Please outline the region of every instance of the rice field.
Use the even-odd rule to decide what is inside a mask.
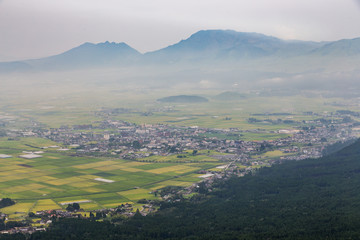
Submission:
[[[22,219],[30,212],[45,210],[64,209],[67,202],[78,202],[83,209],[87,211],[103,208],[115,207],[125,203],[135,203],[141,199],[157,199],[151,191],[167,186],[188,186],[200,180],[193,175],[199,170],[213,168],[222,164],[215,159],[205,155],[193,156],[188,152],[190,162],[180,162],[176,156],[160,157],[152,156],[149,162],[139,162],[113,158],[75,157],[71,152],[62,152],[49,148],[43,149],[40,158],[28,159],[19,157],[23,151],[35,151],[47,146],[55,145],[56,143],[35,138],[26,138],[15,141],[10,141],[6,138],[0,138],[0,154],[8,154],[12,157],[0,159],[0,198],[7,197],[14,199],[16,204],[6,208],[0,209],[0,211],[10,215],[12,219]],[[100,181],[95,179],[104,179],[107,181]]]
[[[44,139],[34,138],[21,138],[17,140],[8,140],[8,138],[0,138],[0,154],[10,155],[10,158],[0,158],[0,198],[9,197],[17,201],[16,205],[0,210],[16,218],[24,216],[30,211],[34,211],[65,208],[61,203],[84,200],[89,201],[79,204],[86,210],[117,206],[123,203],[136,203],[138,199],[155,197],[150,192],[170,185],[181,186],[188,186],[195,182],[199,181],[199,176],[196,172],[202,169],[213,169],[224,164],[210,156],[220,153],[200,151],[194,156],[189,152],[177,155],[165,156],[152,156],[137,162],[120,159],[76,156],[70,155],[75,151],[59,151],[53,148],[42,148],[56,145],[62,148],[61,144]],[[283,112],[291,113],[294,121],[310,120],[314,116],[304,116],[302,112],[309,111],[319,112],[328,111],[336,111],[339,107],[332,106],[324,103],[336,100],[317,98],[312,99],[299,96],[284,97],[265,97],[253,96],[243,100],[226,102],[216,101],[209,96],[209,103],[195,104],[172,104],[173,112],[154,111],[151,115],[145,116],[140,111],[148,111],[144,106],[144,102],[150,102],[155,109],[159,109],[170,104],[154,102],[160,95],[169,94],[168,90],[166,93],[156,93],[146,96],[131,93],[122,95],[98,94],[87,95],[83,93],[69,94],[63,99],[49,97],[45,107],[42,99],[33,95],[31,103],[17,97],[12,100],[13,104],[6,111],[18,111],[21,115],[21,119],[32,119],[49,127],[58,127],[62,125],[89,124],[103,120],[95,112],[104,107],[113,108],[125,107],[135,110],[125,114],[114,116],[114,119],[141,124],[146,123],[162,123],[172,125],[208,127],[213,128],[237,128],[241,130],[256,129],[275,130],[292,127],[287,125],[272,125],[260,123],[250,123],[246,120],[254,114],[275,113]],[[275,133],[267,134],[245,133],[238,139],[245,140],[277,139],[280,135]],[[40,151],[44,151],[39,158],[27,159],[18,156],[24,155],[23,151]],[[259,157],[273,157],[283,154],[279,152],[271,152]],[[275,120],[280,116],[256,116],[259,120],[267,118]],[[107,179],[112,182],[102,182],[94,179]],[[19,121],[19,129],[25,123]],[[219,139],[227,137],[218,135]],[[286,115],[279,118],[285,119]]]

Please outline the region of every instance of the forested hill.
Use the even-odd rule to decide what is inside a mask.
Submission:
[[[360,140],[332,155],[322,158],[287,163],[259,170],[254,176],[246,176],[242,178],[234,178],[221,185],[218,190],[188,202],[163,205],[161,210],[155,215],[146,217],[136,216],[132,219],[117,226],[102,222],[98,223],[81,220],[66,219],[55,223],[49,232],[33,234],[32,239],[360,239]]]
[[[200,96],[184,95],[180,95],[176,96],[171,96],[158,99],[157,101],[161,102],[174,103],[193,103],[208,102],[208,99],[205,98]]]

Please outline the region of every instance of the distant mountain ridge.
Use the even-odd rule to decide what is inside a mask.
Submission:
[[[87,42],[77,47],[65,52],[61,54],[39,59],[26,60],[24,62],[32,66],[44,69],[71,68],[83,67],[96,66],[112,66],[118,64],[130,63],[136,60],[141,54],[136,50],[132,48],[125,43],[114,43],[106,42],[97,44],[89,43]]]
[[[257,33],[238,32],[231,30],[202,30],[192,35],[187,39],[175,44],[159,50],[144,54],[150,56],[154,56],[158,58],[164,57],[168,57],[170,61],[178,60],[182,58],[206,58],[210,57],[219,59],[220,58],[254,58],[275,55],[288,55],[286,56],[296,55],[303,53],[309,52],[324,45],[324,43],[309,42],[301,41],[287,41]]]
[[[225,61],[229,60],[234,61],[259,59],[266,57],[275,57],[280,58],[295,57],[334,56],[332,57],[347,56],[360,56],[360,38],[352,39],[347,39],[331,42],[319,42],[288,40],[284,40],[274,37],[258,33],[237,32],[232,30],[202,30],[193,34],[188,38],[165,48],[155,51],[142,54],[125,43],[112,43],[108,42],[96,44],[90,43],[86,43],[60,54],[44,58],[27,60],[14,62],[4,62],[0,63],[0,72],[23,71],[28,71],[29,69],[40,70],[55,70],[72,69],[92,67],[114,67],[128,65],[151,64],[162,64],[188,62],[192,63],[214,61]]]
[[[327,44],[319,48],[314,50],[312,53],[319,54],[323,56],[333,55],[338,56],[350,56],[359,55],[360,53],[360,38],[356,38],[354,39],[346,39],[333,42]]]

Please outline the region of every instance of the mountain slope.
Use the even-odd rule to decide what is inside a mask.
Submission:
[[[119,64],[128,64],[134,62],[141,54],[137,51],[124,43],[112,43],[107,42],[103,43],[96,44],[90,43],[85,43],[79,46],[61,54],[45,58],[24,61],[35,68],[44,70],[55,69],[82,68],[85,67],[92,67],[115,66]]]
[[[238,32],[230,30],[203,30],[191,35],[188,39],[183,40],[178,43],[157,51],[145,54],[149,59],[154,58],[158,61],[174,61],[194,59],[210,59],[243,58],[256,58],[275,55],[280,56],[285,56],[302,55],[315,49],[323,45],[323,43],[308,42],[302,41],[287,41],[257,33]]]
[[[22,72],[32,70],[32,66],[24,62],[18,61],[14,61],[16,62],[0,62],[0,73],[7,73],[18,72]]]
[[[171,96],[158,99],[156,100],[160,102],[175,103],[195,103],[208,102],[208,99],[205,98],[200,96],[186,95],[179,95],[175,96]]]
[[[312,54],[317,54],[323,56],[351,56],[360,55],[360,38],[357,38],[353,39],[345,39],[329,43],[313,51]]]

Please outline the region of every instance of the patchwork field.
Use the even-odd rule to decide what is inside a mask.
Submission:
[[[13,218],[17,219],[23,217],[30,211],[34,212],[42,210],[61,209],[66,208],[67,203],[79,202],[80,206],[86,210],[91,210],[110,207],[115,207],[124,203],[135,203],[142,198],[151,199],[157,198],[151,192],[156,189],[171,185],[176,186],[188,186],[200,180],[195,172],[202,169],[210,169],[222,164],[216,159],[205,155],[193,156],[189,155],[192,162],[175,162],[176,156],[160,158],[156,162],[156,157],[152,157],[153,162],[139,162],[113,158],[103,158],[76,156],[74,151],[62,152],[57,151],[53,148],[45,148],[56,144],[54,142],[33,138],[25,138],[10,141],[6,138],[0,138],[0,154],[7,154],[12,157],[0,159],[0,198],[9,197],[17,201],[16,205],[1,209],[0,211],[9,214]],[[40,151],[44,153],[39,153],[40,157],[31,159],[26,159],[18,156],[24,155],[23,151]]]
[[[24,216],[27,212],[32,211],[65,208],[61,203],[81,201],[80,206],[86,210],[117,206],[122,203],[131,202],[135,203],[142,198],[155,198],[150,192],[170,185],[187,186],[198,181],[201,174],[195,173],[202,169],[219,170],[215,167],[225,164],[210,156],[218,154],[213,152],[200,152],[195,157],[189,152],[181,155],[161,156],[152,156],[137,162],[120,159],[77,156],[73,150],[59,152],[55,146],[63,147],[58,143],[43,139],[31,138],[10,141],[6,138],[0,138],[0,154],[12,156],[8,158],[0,158],[0,198],[9,197],[17,201],[16,205],[0,210],[16,218]],[[331,104],[339,102],[356,110],[357,105],[349,105],[350,102],[334,98],[326,99],[321,97],[311,98],[300,96],[276,97],[260,97],[255,94],[248,94],[246,98],[232,101],[222,101],[212,98],[220,92],[187,92],[186,94],[202,95],[208,98],[209,102],[196,104],[186,103],[160,103],[155,100],[168,95],[178,95],[167,88],[164,92],[151,91],[147,92],[119,92],[101,88],[87,92],[80,88],[66,88],[65,95],[49,91],[47,86],[45,91],[36,91],[35,95],[28,96],[29,91],[17,93],[2,91],[7,100],[0,103],[0,109],[5,117],[11,116],[17,121],[8,121],[6,128],[23,129],[35,122],[47,128],[78,124],[91,124],[96,125],[103,120],[103,109],[125,108],[130,110],[111,116],[112,120],[121,120],[139,124],[148,123],[159,123],[183,126],[195,126],[215,128],[237,128],[241,130],[259,129],[273,131],[268,133],[245,132],[236,136],[209,133],[204,136],[222,139],[257,140],[269,140],[288,136],[284,134],[276,134],[277,129],[293,129],[293,124],[270,124],[263,120],[290,120],[298,122],[318,118],[318,116],[303,115],[304,112],[312,111],[317,113],[332,112],[343,108],[338,104]],[[275,151],[255,157],[261,159],[283,156],[284,153]],[[23,151],[38,153],[41,157],[27,159],[19,155],[27,155]],[[251,116],[260,121],[248,123]],[[267,113],[279,113],[276,115],[267,115]]]

